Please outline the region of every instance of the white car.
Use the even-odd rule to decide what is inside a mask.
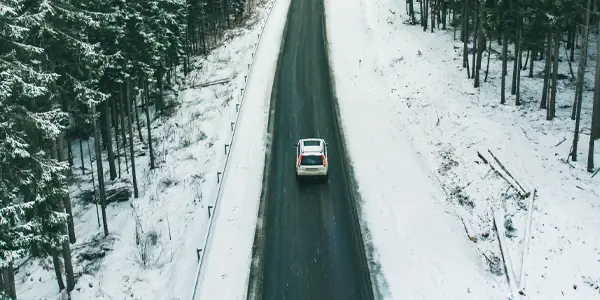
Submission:
[[[321,176],[328,177],[328,167],[327,144],[324,139],[316,138],[308,138],[306,139],[302,139],[295,145],[297,149],[296,162],[296,171],[297,177],[304,176]]]

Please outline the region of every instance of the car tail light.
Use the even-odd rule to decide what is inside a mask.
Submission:
[[[302,154],[301,154],[298,159],[298,163],[297,161],[298,167],[300,167],[302,158]]]
[[[327,166],[327,162],[325,156],[322,154],[323,165],[324,167]]]

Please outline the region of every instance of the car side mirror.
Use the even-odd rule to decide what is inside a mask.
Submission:
[[[294,144],[294,147],[298,147],[298,145],[296,144]]]

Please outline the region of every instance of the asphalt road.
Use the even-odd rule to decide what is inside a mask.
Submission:
[[[353,197],[355,189],[350,189],[335,108],[324,39],[323,0],[292,0],[290,7],[287,26],[272,93],[272,102],[274,113],[271,117],[273,138],[264,196],[264,236],[256,239],[265,244],[259,247],[262,269],[259,298],[272,300],[295,299],[319,300],[340,299],[373,299],[373,292],[367,266],[362,239]],[[299,138],[322,137],[329,143],[329,181],[324,183],[312,182],[298,183],[295,176],[295,145]]]

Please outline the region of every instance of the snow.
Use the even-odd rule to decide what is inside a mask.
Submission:
[[[273,0],[270,4],[272,8],[264,25],[264,30],[252,64],[260,67],[252,68],[243,102],[239,122],[239,130],[232,143],[230,168],[225,172],[221,198],[215,212],[213,231],[210,236],[205,261],[202,266],[198,286],[194,293],[196,299],[245,299],[249,280],[250,265],[252,257],[252,246],[257,219],[262,187],[265,153],[270,139],[267,135],[267,127],[271,92],[285,23],[290,0]]]
[[[424,32],[421,27],[405,25],[405,3],[388,0],[326,0],[327,27],[330,55],[345,136],[362,198],[363,233],[366,239],[376,288],[386,299],[503,299],[520,297],[510,291],[501,261],[499,243],[492,229],[492,216],[503,209],[505,233],[516,279],[524,277],[519,284],[527,299],[552,299],[556,298],[589,299],[598,297],[600,234],[598,216],[598,176],[592,179],[585,170],[591,113],[591,93],[585,92],[582,116],[582,133],[579,145],[579,162],[565,162],[571,145],[574,122],[569,118],[573,96],[573,82],[559,80],[557,116],[553,121],[545,121],[545,110],[538,110],[542,80],[538,75],[544,63],[536,60],[534,78],[528,78],[524,70],[521,85],[523,105],[518,108],[509,92],[506,105],[500,105],[500,61],[492,51],[489,79],[476,90],[461,65],[461,42],[452,40],[452,31],[444,32],[436,28],[434,33]],[[503,180],[478,158],[477,151],[490,157],[488,148],[529,192],[538,189],[531,218],[530,241],[523,243],[528,221],[528,199],[519,199]],[[560,74],[568,74],[568,63],[561,63]],[[593,81],[593,70],[585,76]],[[508,63],[512,75],[512,61]],[[600,158],[596,149],[596,162]]]
[[[261,27],[268,11],[260,2],[259,8],[244,27],[228,31],[218,47],[206,57],[194,60],[194,69],[183,82],[178,78],[178,85],[181,89],[177,98],[170,92],[167,98],[172,117],[152,121],[152,131],[158,168],[150,171],[146,127],[142,128],[144,143],[140,142],[135,129],[136,168],[140,194],[138,198],[123,202],[111,203],[106,207],[110,237],[104,238],[94,204],[83,199],[86,191],[92,190],[90,171],[90,154],[87,147],[87,141],[83,141],[83,157],[77,140],[71,145],[74,156],[74,182],[70,187],[77,238],[77,242],[71,245],[77,282],[72,299],[188,299],[196,280],[197,249],[202,248],[209,221],[207,207],[213,206],[218,192],[217,173],[223,170],[225,159],[224,145],[230,143],[232,135],[231,123],[237,119],[236,105],[240,99],[240,89],[244,87]],[[253,88],[248,92],[246,114],[250,117],[240,118],[246,129],[239,134],[251,138],[238,141],[252,147],[234,147],[237,152],[247,150],[232,163],[247,159],[246,154],[261,157],[247,160],[251,165],[241,165],[235,171],[248,175],[249,193],[259,189],[260,172],[254,172],[256,162],[262,164],[264,143],[258,134],[253,141],[252,133],[263,127],[260,112],[265,110],[262,95],[270,90],[270,77],[260,73],[251,77]],[[39,260],[24,260],[16,276],[18,299],[60,299],[51,259]],[[125,170],[124,156],[120,158],[124,179],[110,183],[106,158],[103,165],[108,190],[120,186],[131,186],[129,174]],[[187,88],[200,83],[215,81],[230,78],[226,83],[197,88]],[[141,230],[142,245],[136,246],[135,239],[136,227]],[[274,53],[267,48],[260,54],[264,63],[271,63],[265,57]],[[141,251],[143,245],[148,246],[144,254],[148,257],[146,266],[142,264]],[[240,208],[237,213],[257,206],[258,196],[254,202]],[[240,234],[248,227],[254,227],[243,217]],[[222,212],[217,210],[217,214],[226,215],[230,204],[226,201]],[[85,175],[81,171],[82,157],[86,168]],[[248,233],[243,241],[250,241],[253,233]],[[235,176],[227,181],[240,182]],[[94,173],[96,165],[92,150]],[[94,255],[102,256],[96,259],[88,259]],[[141,110],[140,120],[146,120]],[[143,243],[154,239],[156,243]],[[229,221],[225,215],[222,222]]]

